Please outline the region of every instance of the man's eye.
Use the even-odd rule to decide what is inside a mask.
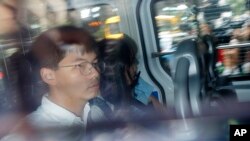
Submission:
[[[85,62],[82,63],[77,66],[84,68],[85,67],[87,63]]]

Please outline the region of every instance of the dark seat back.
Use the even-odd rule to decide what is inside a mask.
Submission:
[[[201,114],[200,107],[200,95],[202,86],[201,63],[199,58],[199,54],[197,45],[195,39],[188,39],[181,42],[180,42],[175,53],[175,59],[174,63],[175,73],[173,74],[174,78],[174,87],[175,101],[175,105],[176,111],[178,116],[184,118],[188,116],[197,115]]]

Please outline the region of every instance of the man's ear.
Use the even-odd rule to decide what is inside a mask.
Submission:
[[[43,68],[40,70],[40,74],[43,81],[49,85],[55,85],[56,83],[55,71],[51,69],[47,68]]]

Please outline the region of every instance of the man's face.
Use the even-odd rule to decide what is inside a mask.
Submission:
[[[90,63],[97,63],[96,54],[92,52],[83,54],[83,55],[79,53],[75,52],[71,52],[66,54],[65,58],[58,64],[59,68],[55,71],[56,83],[55,87],[58,90],[62,93],[63,93],[69,98],[73,100],[88,100],[94,97],[98,94],[99,90],[99,74],[97,71]],[[87,73],[83,73],[82,68],[78,65],[83,63],[85,62],[85,68],[88,70]],[[62,67],[64,66],[72,66],[70,67]]]

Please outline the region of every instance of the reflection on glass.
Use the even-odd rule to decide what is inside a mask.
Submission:
[[[105,38],[110,39],[118,39],[123,37],[123,33],[120,32],[119,27],[120,17],[118,16],[115,16],[111,17],[105,20]]]
[[[160,50],[164,52],[169,51],[171,51],[172,45],[177,43],[181,40],[188,35],[193,34],[195,29],[194,23],[191,21],[194,19],[194,15],[188,7],[186,3],[168,3],[164,1],[161,1],[155,4],[155,14],[156,12],[155,18],[156,24],[158,31],[158,37],[160,41]]]
[[[117,10],[113,10],[118,8],[114,8],[109,5],[97,5],[99,6],[94,6],[86,8],[81,9],[81,18],[82,16],[81,23],[82,23],[81,26],[88,26],[90,31],[97,39],[98,40],[105,38],[107,38],[107,32],[111,33],[112,32],[116,33],[120,33],[120,31],[119,24],[120,20],[115,21],[115,22],[117,26],[115,27],[111,24],[107,23],[107,20],[112,18],[113,17],[118,17],[117,12]]]
[[[156,24],[157,34],[159,45],[159,52],[171,52],[175,51],[177,43],[186,37],[193,36],[197,38],[198,34],[201,40],[205,36],[211,36],[215,46],[225,45],[224,44],[230,45],[232,42],[237,40],[238,44],[249,42],[250,38],[250,11],[249,0],[241,0],[237,1],[231,0],[215,0],[199,1],[195,1],[196,3],[187,2],[161,1],[157,1],[154,5],[154,19]],[[249,64],[248,54],[250,46],[238,47],[237,46],[229,49],[219,49],[213,54],[217,53],[216,68],[220,75],[229,75],[244,74],[249,73]],[[166,55],[160,58],[164,68],[169,68],[171,60],[174,57],[171,55]]]
[[[236,45],[232,48],[221,49],[217,52],[219,52],[219,55],[217,61],[217,69],[220,75],[224,76],[231,75],[239,75],[246,74],[250,73],[250,46],[242,47],[240,43],[237,43],[232,45]],[[229,45],[233,44],[232,43],[231,41]]]
[[[248,66],[249,62],[247,58],[248,51],[250,47],[249,45],[242,46],[242,44],[248,43],[250,38],[249,15],[249,7],[247,3],[248,0],[241,0],[237,1],[227,0],[222,2],[220,1],[210,1],[201,3],[200,8],[200,12],[203,17],[199,19],[201,23],[207,24],[211,29],[211,36],[213,36],[215,40],[215,45],[219,46],[223,45],[225,48],[217,50],[217,55],[218,53],[217,60],[216,69],[220,75],[226,76],[230,75],[231,76],[240,76],[249,73],[249,69]]]
[[[159,41],[159,51],[162,52],[172,52],[176,50],[176,44],[182,40],[187,37],[194,36],[196,35],[196,32],[197,26],[195,22],[195,16],[192,12],[188,3],[181,2],[163,1],[159,1],[154,4],[154,18],[156,25],[157,32],[157,36]],[[168,73],[170,73],[170,66],[173,55],[167,55],[160,57],[163,67],[166,71]]]
[[[231,49],[225,49],[222,51],[223,55],[223,61],[224,69],[222,73],[222,75],[238,74],[240,73],[240,70],[238,65],[239,63],[239,49],[237,48],[233,48]]]
[[[90,9],[84,9],[80,11],[81,17],[82,19],[87,18],[90,16]]]
[[[97,38],[97,40],[103,39],[106,36],[104,31],[107,27],[105,23],[107,19],[112,18],[110,17],[118,16],[117,12],[118,10],[117,8],[110,5],[105,4],[101,5],[95,5],[86,7],[76,8],[78,9],[72,8],[67,8],[67,4],[62,0],[57,0],[54,2],[45,2],[41,3],[41,1],[35,0],[36,1],[32,1],[28,0],[31,1],[27,4],[27,8],[32,12],[27,16],[27,20],[28,24],[31,28],[36,34],[37,35],[43,31],[49,28],[65,24],[71,24],[82,27],[86,27],[86,25],[88,30]],[[116,22],[117,27],[113,28],[114,26],[111,27],[112,32],[119,33],[120,31],[119,24],[120,23]],[[34,9],[34,5],[38,5],[36,9]],[[60,3],[55,4],[56,1],[60,1]],[[62,13],[66,13],[67,14],[62,14]]]
[[[100,5],[96,5],[85,7],[75,8],[66,1],[64,0],[53,0],[49,1],[37,0],[1,0],[0,3],[0,96],[1,94],[0,103],[0,114],[5,111],[18,110],[23,103],[18,98],[19,94],[19,82],[23,81],[18,77],[23,75],[23,69],[31,70],[29,66],[29,62],[22,58],[24,56],[28,58],[30,57],[28,52],[31,46],[32,41],[42,32],[47,29],[62,25],[75,25],[79,27],[84,27],[90,31],[95,36],[97,40],[105,38],[107,35],[104,31],[109,28],[109,34],[111,35],[120,33],[119,22],[120,24],[120,19],[114,23],[105,24],[108,19],[117,16],[118,18],[117,8],[106,4]],[[30,75],[24,77],[28,79],[20,89],[24,89],[22,98],[26,98],[26,92],[37,93],[34,91],[29,91],[32,86],[33,90],[33,86],[25,84],[30,80],[28,76],[34,75],[30,73]],[[28,102],[23,104],[29,105],[33,103]]]
[[[249,48],[246,52],[245,56],[245,60],[242,66],[243,72],[246,73],[250,73],[250,50]]]

